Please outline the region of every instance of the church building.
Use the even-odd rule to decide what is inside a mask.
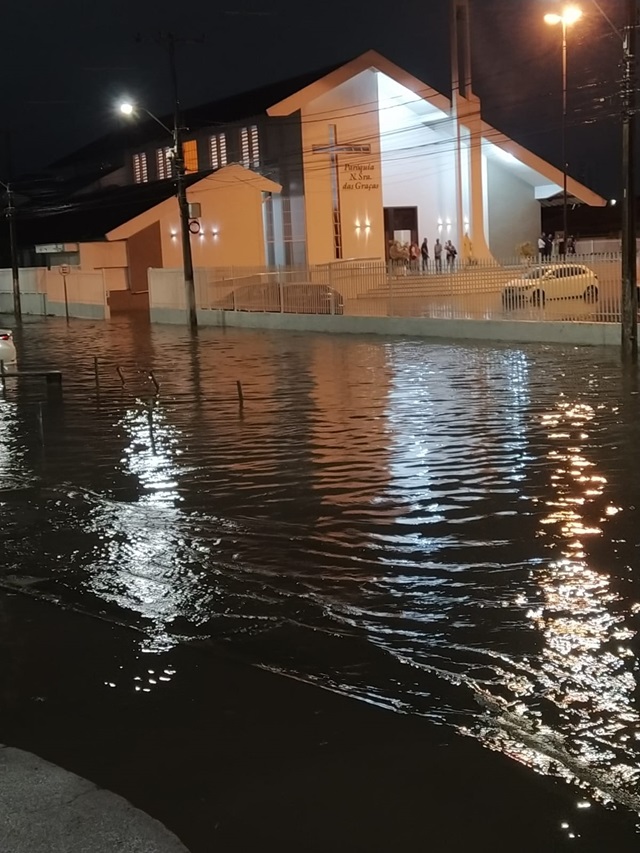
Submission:
[[[518,246],[529,240],[535,247],[541,228],[541,204],[557,196],[563,185],[562,172],[486,123],[470,77],[469,0],[451,0],[452,97],[445,96],[379,53],[371,50],[347,63],[185,111],[184,158],[189,172],[206,174],[237,162],[281,187],[281,192],[263,192],[261,230],[234,236],[235,245],[261,240],[261,254],[269,265],[313,265],[356,259],[385,259],[393,242],[454,241],[461,259],[512,259]],[[125,150],[124,143],[115,157],[112,137],[109,157],[100,141],[66,160],[75,167],[83,156],[111,163],[111,174],[100,176],[101,185],[170,182],[173,177],[170,140],[160,138],[158,126],[151,122],[142,137]],[[571,202],[604,207],[605,200],[569,176],[567,187]],[[214,235],[216,222],[202,222],[197,243],[216,238],[221,251],[224,234]],[[242,250],[234,264],[243,266]]]

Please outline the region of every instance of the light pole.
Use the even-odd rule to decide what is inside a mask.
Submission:
[[[564,8],[561,14],[551,13],[545,15],[544,20],[547,24],[554,25],[561,24],[562,36],[562,156],[563,182],[563,253],[566,258],[568,238],[567,207],[567,171],[568,165],[566,151],[567,96],[567,29],[582,17],[582,12],[578,6],[570,5]]]
[[[178,201],[180,216],[183,265],[183,274],[185,285],[189,327],[193,330],[197,330],[197,315],[195,295],[193,263],[189,225],[189,206],[186,194],[185,173],[185,166],[179,120],[179,111],[177,99],[175,99],[174,126],[172,130],[149,110],[143,107],[137,107],[129,102],[120,103],[120,110],[123,115],[134,116],[137,110],[144,112],[172,136],[173,142],[172,146],[175,175],[176,194]]]
[[[621,342],[623,357],[635,362],[638,356],[637,325],[638,304],[637,283],[636,197],[635,163],[636,111],[636,30],[638,22],[637,0],[626,0],[626,22],[623,41],[623,119],[622,130],[623,188],[622,267]]]
[[[13,192],[11,184],[0,181],[0,183],[6,190],[7,201],[6,214],[9,224],[10,249],[12,272],[12,283],[13,295],[14,315],[17,321],[21,321],[22,316],[21,307],[21,300],[19,280],[19,266],[16,233],[15,222],[15,210]]]
[[[635,149],[636,125],[636,73],[638,6],[637,0],[625,0],[625,24],[623,30],[619,30],[597,0],[591,1],[621,43],[623,48],[622,113],[622,175],[623,191],[622,224],[621,329],[621,344],[623,358],[636,362],[638,355],[637,329],[638,323],[637,255],[636,220],[636,153]]]

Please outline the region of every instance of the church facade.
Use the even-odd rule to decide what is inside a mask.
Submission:
[[[272,265],[322,264],[354,259],[380,259],[388,257],[392,243],[453,241],[461,259],[513,258],[522,242],[536,244],[541,228],[541,202],[557,195],[562,189],[562,172],[487,124],[482,118],[481,103],[471,89],[467,1],[452,2],[452,98],[445,97],[377,52],[370,51],[341,66],[221,102],[186,114],[186,123],[194,129],[185,134],[186,165],[191,172],[217,168],[236,161],[281,185],[281,194],[265,194],[263,201],[263,235],[267,262]],[[172,176],[167,148],[150,141],[148,146],[128,152],[127,165],[129,181],[166,180]],[[571,178],[567,179],[570,198],[587,205],[603,206],[606,200]],[[212,116],[216,124],[202,124],[202,115]]]

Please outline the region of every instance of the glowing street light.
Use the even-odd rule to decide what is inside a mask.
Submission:
[[[563,186],[563,253],[566,257],[568,239],[567,208],[567,170],[566,141],[567,97],[567,29],[578,21],[582,16],[582,10],[574,5],[568,5],[562,10],[561,14],[549,13],[544,16],[544,21],[550,25],[561,25],[562,31],[562,152]]]
[[[189,204],[187,199],[185,181],[185,167],[182,142],[180,131],[177,95],[177,88],[174,88],[175,101],[174,128],[170,128],[148,109],[135,105],[129,101],[124,101],[119,104],[119,110],[122,115],[134,118],[137,112],[144,112],[167,132],[172,136],[173,141],[172,152],[176,175],[176,192],[180,214],[183,262],[183,272],[185,284],[189,325],[192,330],[197,329],[197,315],[195,293],[193,265],[189,224]],[[173,67],[173,53],[172,56],[172,69]]]
[[[551,25],[555,25],[561,23],[565,26],[570,26],[577,22],[583,15],[582,11],[579,7],[571,5],[564,8],[562,14],[550,13],[545,15],[544,18],[545,22]]]

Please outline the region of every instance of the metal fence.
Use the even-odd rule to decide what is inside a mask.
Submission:
[[[620,322],[621,258],[619,253],[601,253],[561,258],[475,262],[436,269],[433,261],[425,267],[377,261],[348,261],[316,266],[269,268],[222,268],[197,270],[196,295],[199,308],[211,310],[329,314],[371,316],[568,321]]]

